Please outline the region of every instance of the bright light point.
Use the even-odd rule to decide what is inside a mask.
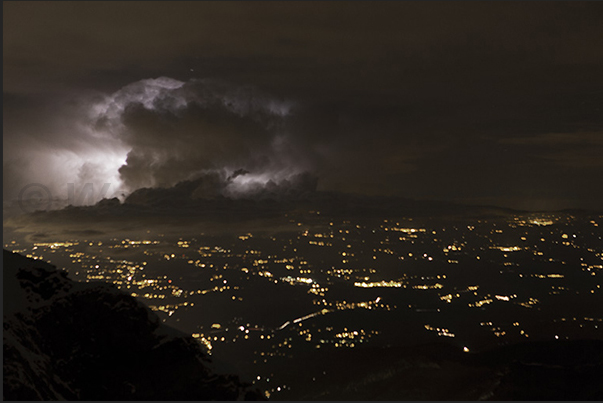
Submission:
[[[467,353],[470,351],[468,347],[465,346],[463,349],[464,352]]]

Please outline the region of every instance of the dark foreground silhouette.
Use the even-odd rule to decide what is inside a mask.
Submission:
[[[114,286],[101,283],[76,283],[67,278],[66,274],[49,264],[27,258],[4,250],[4,257],[4,400],[262,400],[260,392],[241,382],[236,375],[217,374],[211,370],[211,362],[196,340],[162,324],[154,313],[130,296],[119,291]]]

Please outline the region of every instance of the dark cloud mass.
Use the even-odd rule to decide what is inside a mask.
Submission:
[[[301,154],[295,157],[289,153],[287,146],[290,136],[285,130],[284,123],[290,112],[291,104],[262,95],[252,88],[233,87],[226,83],[207,80],[191,80],[187,82],[162,77],[144,80],[126,86],[95,107],[97,115],[94,125],[101,130],[109,130],[129,148],[125,163],[118,169],[124,188],[130,191],[143,187],[170,187],[181,181],[195,178],[209,172],[220,172],[225,179],[232,172],[248,171],[248,175],[259,181],[262,176],[277,182],[307,169]]]
[[[591,2],[119,2],[11,2],[3,2],[4,102],[4,201],[14,200],[27,183],[43,183],[57,199],[67,199],[67,184],[95,183],[93,202],[102,198],[98,191],[104,183],[112,183],[105,197],[127,195],[141,188],[168,188],[182,181],[201,181],[195,194],[237,197],[264,191],[268,185],[286,189],[305,173],[318,180],[318,190],[486,204],[529,209],[602,208],[603,148],[603,3]]]

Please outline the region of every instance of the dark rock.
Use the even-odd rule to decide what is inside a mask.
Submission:
[[[4,251],[4,278],[13,280],[12,285],[18,282],[22,292],[11,292],[5,302],[13,307],[4,317],[4,400],[259,400],[263,398],[260,392],[241,382],[237,376],[213,373],[210,368],[210,359],[195,339],[161,324],[157,316],[134,298],[121,292],[111,285],[100,283],[75,283],[63,272],[58,271],[47,264]]]

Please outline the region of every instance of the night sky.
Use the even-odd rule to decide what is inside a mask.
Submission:
[[[48,187],[55,197],[65,197],[67,183],[112,183],[111,193],[128,193],[145,186],[172,186],[183,180],[215,173],[217,180],[245,168],[247,181],[280,181],[307,171],[318,178],[318,190],[504,206],[522,209],[603,208],[603,2],[265,2],[3,2],[3,75],[4,201],[14,200],[25,185],[35,182]]]

